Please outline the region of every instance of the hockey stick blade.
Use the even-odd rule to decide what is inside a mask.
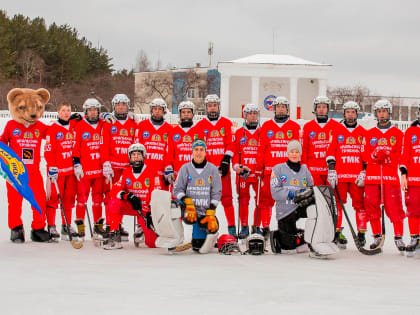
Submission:
[[[349,217],[337,188],[336,186],[334,189],[336,193],[341,206],[345,217],[349,227],[355,244],[358,251],[363,254],[366,255],[375,255],[381,253],[382,253],[382,248],[385,238],[384,233],[381,237],[381,241],[376,248],[372,249],[365,249],[365,248],[361,246],[360,242],[356,234],[350,221]]]
[[[71,239],[70,241],[73,248],[78,249],[82,248],[83,246],[83,242],[75,242],[74,239]]]
[[[185,251],[191,248],[192,246],[191,242],[188,243],[174,247],[175,248],[169,248],[168,250],[170,253],[179,252]]]

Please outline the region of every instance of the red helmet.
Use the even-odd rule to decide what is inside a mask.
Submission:
[[[229,255],[233,253],[241,253],[239,246],[237,242],[236,238],[231,235],[227,234],[224,234],[219,237],[217,242],[217,246],[219,250],[219,253]]]

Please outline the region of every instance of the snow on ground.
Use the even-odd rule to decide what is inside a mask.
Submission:
[[[2,314],[200,314],[270,314],[287,312],[293,314],[393,314],[397,313],[412,314],[419,310],[418,287],[420,256],[409,259],[398,254],[392,240],[392,225],[387,221],[387,237],[383,254],[375,256],[365,256],[359,253],[354,246],[346,222],[344,232],[349,239],[349,248],[329,260],[310,259],[307,254],[291,255],[274,255],[270,252],[262,256],[230,256],[220,255],[215,251],[207,255],[194,254],[191,250],[169,256],[164,249],[135,248],[131,239],[121,250],[107,251],[95,247],[88,239],[81,250],[74,250],[68,242],[52,244],[39,244],[30,241],[30,224],[32,215],[28,204],[24,202],[23,216],[27,242],[23,244],[12,244],[9,240],[10,232],[7,225],[7,203],[6,186],[3,181],[0,185],[0,205],[3,210],[0,214],[0,290]],[[217,210],[222,234],[227,232],[223,210],[220,206]],[[125,217],[124,226],[132,235],[133,227],[133,217]],[[190,230],[186,228],[186,238],[191,238]],[[61,224],[58,210],[56,224]],[[353,210],[349,208],[349,212],[353,218]],[[45,175],[45,164],[41,168]],[[275,227],[274,217],[271,226]]]

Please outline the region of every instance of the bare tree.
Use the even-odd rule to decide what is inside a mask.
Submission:
[[[151,71],[152,69],[152,64],[148,57],[146,53],[142,48],[138,54],[136,62],[136,70],[139,72],[144,72]]]
[[[33,82],[41,83],[42,79],[45,69],[45,62],[34,50],[30,49],[24,49],[21,54],[17,60],[17,64],[22,72],[24,80],[26,84]]]
[[[360,106],[362,112],[370,111],[371,105],[380,97],[373,96],[369,88],[360,85],[356,85],[352,87],[329,87],[327,90],[327,96],[332,100],[333,104],[332,109],[335,110],[341,110],[345,102],[349,101],[353,101],[357,102]]]

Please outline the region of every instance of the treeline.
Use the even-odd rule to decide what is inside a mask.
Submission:
[[[3,110],[5,95],[3,91],[11,86],[30,87],[36,88],[41,86],[56,92],[55,102],[52,98],[53,106],[56,102],[67,102],[79,105],[80,100],[95,94],[99,96],[107,90],[112,94],[113,84],[121,86],[127,85],[127,80],[131,80],[134,90],[134,81],[132,72],[122,71],[116,75],[112,75],[112,68],[111,59],[104,48],[93,47],[91,42],[84,37],[80,37],[76,29],[68,25],[58,25],[54,23],[47,27],[43,18],[39,17],[32,19],[19,14],[9,18],[5,11],[0,11],[0,82],[2,93],[0,101]],[[118,83],[121,78],[125,82],[122,84]],[[133,94],[126,88],[125,93]],[[107,99],[107,94],[102,96]]]

